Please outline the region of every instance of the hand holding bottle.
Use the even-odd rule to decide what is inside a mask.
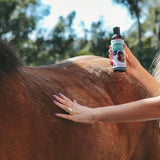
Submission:
[[[127,73],[134,77],[149,91],[152,96],[156,96],[159,95],[160,82],[157,82],[151,74],[145,70],[146,69],[142,67],[140,63],[137,59],[132,53],[129,48],[128,48],[126,44],[124,44],[124,48],[126,57],[126,64],[127,68],[126,73]],[[110,45],[109,49],[110,47],[109,51],[110,55],[109,54],[111,65],[113,65],[112,60],[112,48]]]
[[[139,72],[140,68],[142,68],[141,64],[140,63],[130,50],[127,46],[128,45],[124,44],[124,47],[126,58],[127,71],[125,71],[136,78],[137,72]],[[111,62],[110,60],[111,64],[112,65],[113,65],[112,58],[112,48],[110,45],[109,50],[110,55],[109,55]]]

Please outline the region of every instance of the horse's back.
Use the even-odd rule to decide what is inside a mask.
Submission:
[[[78,103],[91,107],[101,107],[124,103],[141,99],[146,97],[148,93],[146,91],[136,80],[125,73],[114,73],[108,59],[95,56],[83,56],[76,58],[72,58],[55,65],[40,67],[21,67],[19,70],[26,92],[24,91],[26,98],[23,102],[23,125],[18,125],[14,136],[16,145],[12,145],[9,149],[12,150],[13,157],[16,157],[17,160],[21,159],[32,160],[38,159],[63,160],[70,160],[74,159],[79,160],[115,160],[119,159],[123,160],[127,159],[140,160],[150,157],[154,152],[154,144],[157,144],[156,140],[157,138],[157,121],[133,123],[112,123],[100,122],[93,124],[81,124],[58,118],[53,113],[64,112],[56,106],[52,101],[52,95],[60,92],[72,99],[76,99]],[[151,142],[148,138],[152,136],[156,137]],[[17,121],[20,121],[22,117],[17,117]],[[17,140],[20,134],[22,140]],[[16,135],[16,131],[23,131]],[[12,135],[8,140],[12,140]],[[139,152],[140,149],[145,152]],[[144,144],[140,144],[141,141]]]

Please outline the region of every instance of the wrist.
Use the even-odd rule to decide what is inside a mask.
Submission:
[[[149,91],[152,96],[156,96],[157,94],[157,90],[159,89],[160,85],[156,80],[146,69],[141,66],[141,67],[138,68],[140,69],[135,72],[135,78]]]
[[[93,122],[98,122],[99,120],[98,121],[97,109],[96,108],[92,108],[92,116]]]
[[[144,69],[145,70],[141,64],[137,65],[137,66],[134,72],[133,71],[133,75],[138,81],[143,75],[144,73]]]

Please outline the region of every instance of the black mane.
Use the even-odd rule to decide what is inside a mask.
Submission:
[[[1,76],[2,74],[10,72],[14,70],[19,66],[23,64],[22,63],[15,50],[11,45],[4,41],[0,39],[0,72]]]

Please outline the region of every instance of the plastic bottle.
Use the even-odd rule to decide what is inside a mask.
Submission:
[[[119,72],[125,72],[126,70],[126,61],[124,47],[124,41],[121,35],[120,34],[120,28],[118,27],[114,27],[113,30],[114,35],[113,35],[111,40],[112,52],[113,56],[112,61],[113,59],[113,69],[116,73],[116,71]]]

